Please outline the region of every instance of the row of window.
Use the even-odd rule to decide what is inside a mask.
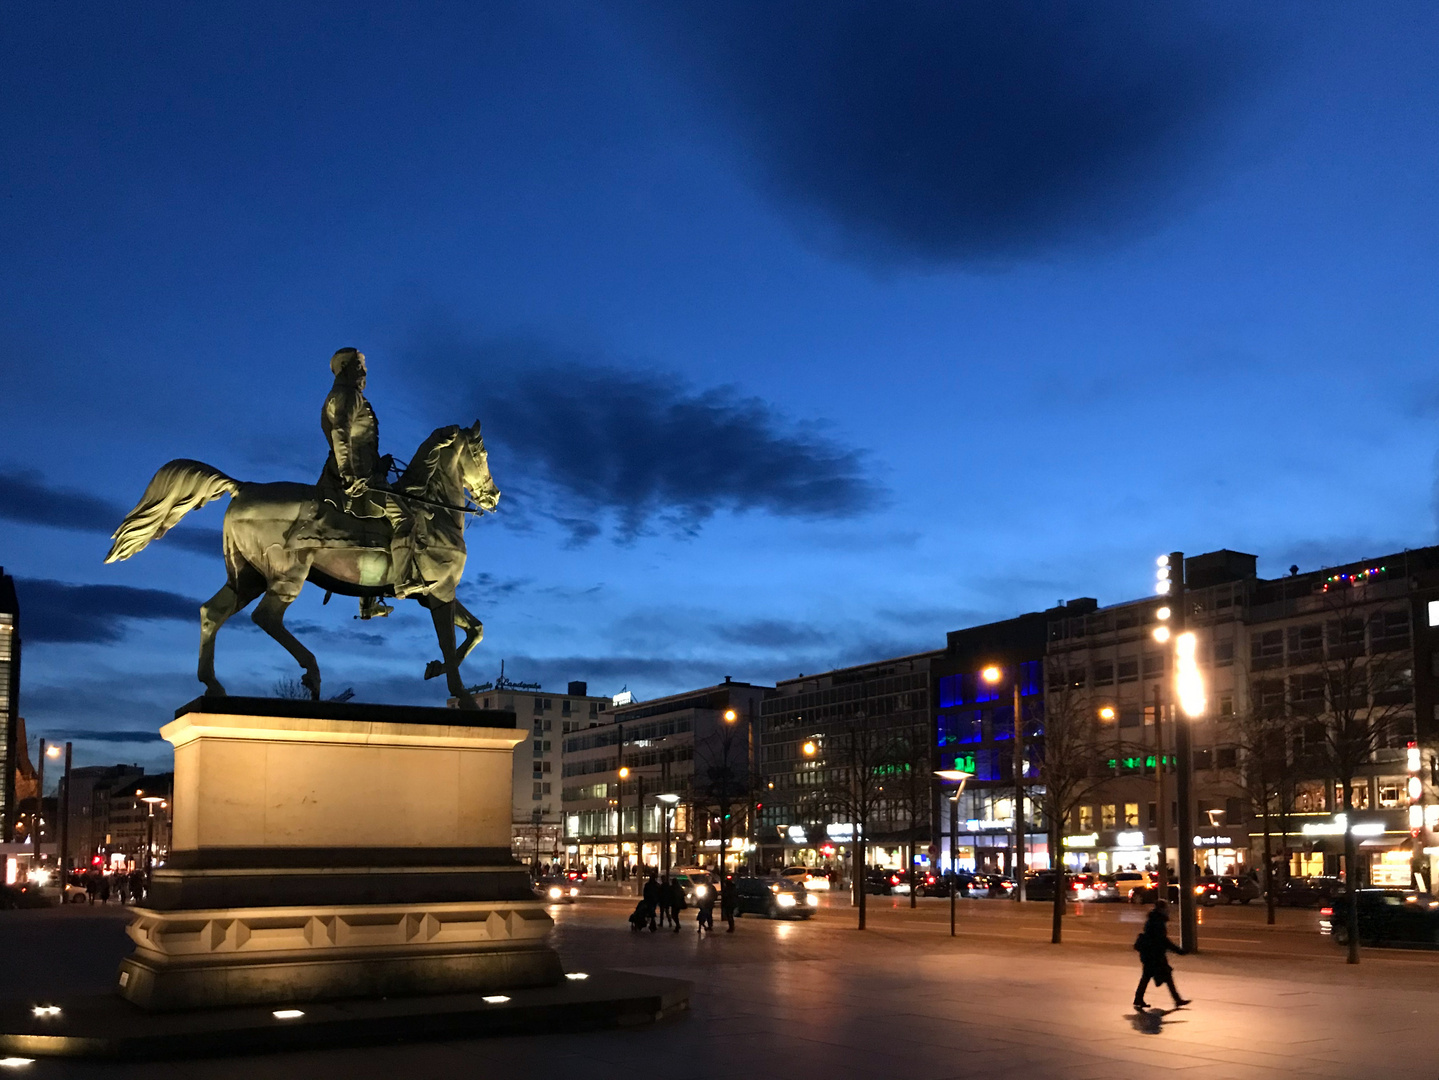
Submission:
[[[995,701],[1012,693],[1012,680],[1003,674],[993,682],[986,680],[981,672],[970,672],[941,677],[939,681],[939,707],[942,708]],[[1018,665],[1021,696],[1032,696],[1040,693],[1041,660],[1023,662]]]

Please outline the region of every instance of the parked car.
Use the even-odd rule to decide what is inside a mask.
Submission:
[[[1099,875],[1091,873],[1077,873],[1069,876],[1075,884],[1074,899],[1084,901],[1092,901],[1097,898],[1097,894],[1102,885]]]
[[[580,892],[577,884],[562,876],[547,876],[536,879],[533,886],[537,897],[552,903],[566,902],[572,904]]]
[[[871,868],[865,874],[865,892],[874,895],[889,895],[900,891],[901,881],[901,872],[879,868]],[[908,887],[907,881],[903,886],[903,891],[907,893]]]
[[[707,894],[709,889],[717,887],[714,878],[709,871],[696,868],[677,871],[672,874],[673,880],[680,884],[684,892],[686,906],[693,907]]]
[[[1118,901],[1145,902],[1141,899],[1136,901],[1132,894],[1137,889],[1152,889],[1156,882],[1156,875],[1149,871],[1118,871],[1107,876],[1104,893],[1101,899]]]
[[[1014,880],[1006,876],[996,873],[980,872],[968,875],[967,894],[973,896],[1004,897],[1012,895],[1014,888]]]
[[[1257,883],[1246,877],[1204,875],[1196,883],[1196,891],[1201,903],[1208,905],[1241,903],[1246,905],[1263,894]]]
[[[1276,894],[1276,903],[1281,906],[1320,907],[1345,893],[1345,882],[1337,877],[1316,876],[1305,878],[1288,878],[1279,887]]]
[[[1030,900],[1054,902],[1058,876],[1057,872],[1049,870],[1028,872],[1025,877],[1025,898]],[[1073,899],[1077,895],[1078,885],[1071,879],[1066,877],[1065,887],[1068,898]]]
[[[741,877],[735,879],[736,891],[736,915],[757,914],[773,918],[810,918],[820,902],[818,895],[807,891],[802,885],[789,881],[766,878]]]
[[[949,884],[943,877],[928,871],[921,871],[916,876],[915,886],[918,890],[919,895],[926,896],[935,896],[939,897],[948,896],[949,890]]]
[[[831,887],[831,881],[826,871],[802,866],[791,866],[781,870],[779,875],[782,880],[789,880],[802,885],[810,891],[828,891]]]
[[[1355,892],[1360,943],[1373,945],[1402,944],[1439,946],[1439,900],[1427,894],[1387,889],[1360,889]],[[1332,936],[1336,944],[1348,946],[1349,938],[1347,897],[1340,896],[1320,909],[1320,933]]]

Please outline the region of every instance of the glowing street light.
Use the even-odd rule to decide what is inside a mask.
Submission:
[[[1197,662],[1197,641],[1194,633],[1185,629],[1185,558],[1181,551],[1157,557],[1157,593],[1171,600],[1156,612],[1161,624],[1155,631],[1155,640],[1175,642],[1173,696],[1184,716],[1191,721],[1203,715],[1207,706],[1204,683]],[[1179,866],[1181,943],[1186,952],[1196,950],[1198,921],[1194,892],[1194,811],[1192,791],[1193,771],[1192,733],[1190,723],[1180,721],[1175,724],[1175,749],[1177,772],[1177,853]],[[1157,765],[1161,781],[1163,776],[1162,743],[1159,734],[1159,716],[1156,712]],[[1163,704],[1156,698],[1156,710]],[[1162,844],[1161,861],[1165,858]]]
[[[804,743],[802,747],[803,753],[809,757],[813,757],[818,752],[818,746],[812,739]]]
[[[1116,717],[1116,709],[1112,706],[1103,706],[1098,711],[1099,718],[1105,721],[1113,721]]]
[[[956,935],[956,910],[957,876],[956,858],[958,830],[958,804],[966,783],[973,773],[958,769],[935,770],[933,775],[940,780],[956,784],[955,792],[950,798],[950,879],[949,884],[951,937]]]
[[[1207,707],[1203,679],[1196,661],[1197,641],[1195,633],[1186,631],[1176,637],[1176,689],[1183,712],[1191,719],[1201,716]]]

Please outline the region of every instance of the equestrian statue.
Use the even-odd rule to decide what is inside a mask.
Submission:
[[[260,597],[251,619],[289,652],[304,670],[301,682],[318,701],[322,677],[314,656],[284,627],[283,616],[308,579],[330,593],[359,597],[361,618],[383,617],[392,611],[385,598],[414,599],[431,613],[443,659],[427,664],[425,679],[445,674],[449,690],[463,709],[478,707],[460,679],[459,666],[484,634],[481,622],[455,597],[467,557],[463,533],[467,515],[495,509],[500,495],[491,475],[479,424],[439,428],[423,441],[403,471],[394,470],[392,458],[379,454],[378,419],[364,395],[366,357],[355,348],[337,350],[329,363],[335,379],[320,418],[330,450],[318,484],[240,482],[201,462],[179,458],[159,468],[140,501],[116,529],[106,563],[130,558],[178,523],[185,514],[223,495],[232,496],[222,524],[227,583],[200,608],[201,636],[198,676],[209,695],[225,695],[214,671],[214,638],[227,619]],[[464,640],[456,647],[455,626],[464,630]]]

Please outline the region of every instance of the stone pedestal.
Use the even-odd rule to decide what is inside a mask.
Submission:
[[[201,698],[182,708],[160,733],[176,747],[172,858],[153,874],[151,894],[128,930],[138,949],[120,968],[120,993],[141,1007],[158,1010],[401,995],[459,993],[554,985],[564,977],[558,957],[545,941],[553,922],[510,853],[511,753],[525,735],[516,729],[514,714],[240,698]]]

